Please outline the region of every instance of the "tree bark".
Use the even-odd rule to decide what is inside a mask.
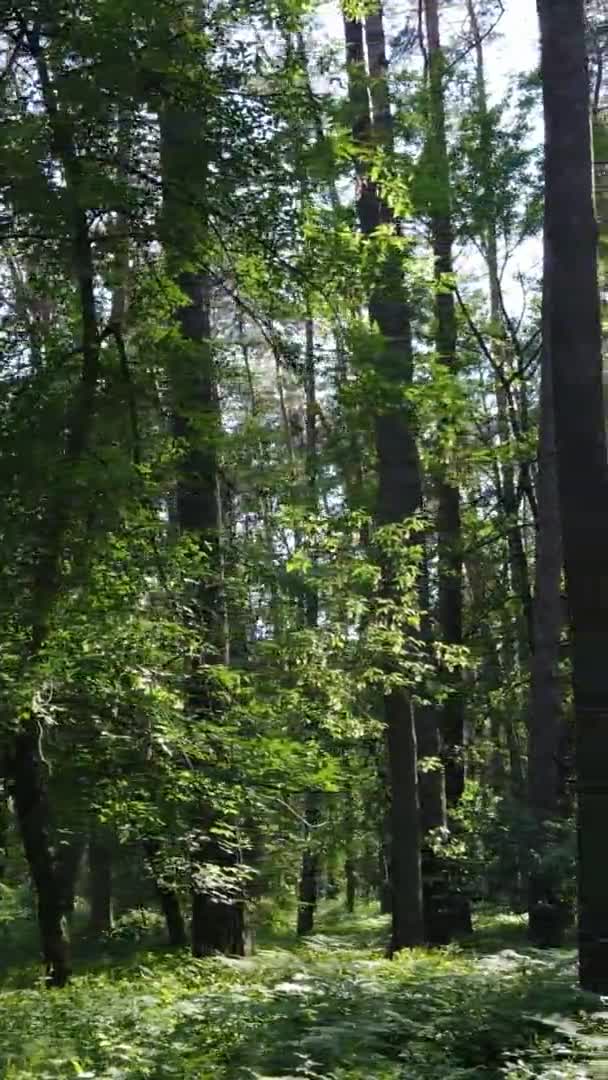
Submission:
[[[531,693],[528,735],[528,795],[530,809],[536,825],[534,848],[541,858],[547,842],[547,823],[556,822],[563,812],[561,802],[560,749],[562,733],[562,701],[559,677],[560,643],[562,620],[561,584],[562,562],[561,531],[551,376],[551,346],[548,324],[544,334],[541,382],[541,410],[538,479],[537,483],[538,519],[534,608],[535,618],[535,645],[531,675]],[[556,947],[562,943],[567,912],[555,891],[555,884],[543,869],[533,869],[529,877],[528,890],[529,934],[535,944]],[[545,316],[549,310],[548,296],[545,300]]]
[[[431,229],[436,281],[435,308],[435,342],[437,357],[454,379],[456,375],[457,326],[453,293],[449,285],[453,272],[453,232],[451,214],[451,184],[445,122],[444,86],[445,62],[441,46],[438,5],[437,0],[425,0],[429,89],[429,127],[428,148],[433,174],[433,196],[431,200]],[[438,484],[439,622],[443,640],[448,645],[463,646],[463,563],[461,529],[461,503],[459,487],[450,473],[450,462],[442,459],[439,469]],[[445,780],[448,806],[455,806],[463,794],[465,777],[464,742],[464,701],[461,673],[457,672],[447,674],[450,692],[443,709],[442,725],[446,763]]]
[[[378,481],[376,523],[378,527],[406,522],[421,509],[422,497],[419,460],[409,408],[403,406],[403,389],[411,383],[413,363],[410,317],[404,291],[402,257],[395,249],[386,254],[380,276],[369,297],[369,318],[383,337],[373,361],[387,389],[386,399],[373,415]],[[384,695],[391,801],[391,830],[392,952],[421,943],[424,937],[420,840],[420,820],[415,723],[411,698],[399,687]],[[386,78],[387,65],[381,8],[366,21],[369,68],[374,106],[373,128],[365,88],[363,25],[356,20],[344,19],[354,140],[363,146],[371,140],[389,146],[393,137]],[[373,180],[366,175],[361,159],[358,163],[359,185],[357,208],[361,233],[371,238],[380,225],[393,225],[393,216]],[[391,559],[382,554],[383,594],[389,600],[398,601],[398,590]]]
[[[319,855],[313,846],[307,845],[303,853],[300,877],[298,887],[298,901],[297,932],[298,936],[305,936],[311,934],[314,928],[314,922],[318,898],[319,874]],[[317,801],[311,801],[310,796],[307,800],[306,814],[308,818],[311,814],[318,817],[318,810]]]
[[[69,922],[74,912],[76,886],[85,846],[85,842],[82,836],[77,835],[58,846],[55,863],[64,913]]]
[[[95,833],[90,837],[88,847],[89,889],[90,914],[89,919],[89,932],[92,937],[99,938],[109,933],[113,924],[112,897],[112,850],[107,837],[99,833]]]
[[[22,731],[16,737],[11,766],[13,800],[22,841],[37,899],[37,915],[48,987],[63,987],[69,979],[71,967],[69,943],[64,924],[64,900],[54,860],[50,834],[50,818],[46,778],[40,756],[39,741],[30,731]]]
[[[8,805],[8,789],[6,779],[0,780],[0,882],[3,881],[6,873],[8,858],[9,814]],[[2,768],[6,767],[4,762],[2,762]]]
[[[208,579],[199,583],[194,601],[201,630],[205,638],[205,655],[195,664],[187,688],[188,708],[201,722],[221,709],[211,681],[202,674],[203,664],[227,664],[229,660],[229,640],[223,578],[222,515],[218,459],[221,419],[210,340],[209,285],[204,273],[183,267],[187,264],[197,266],[206,237],[206,210],[204,186],[209,150],[200,116],[172,104],[161,115],[161,159],[163,179],[163,209],[161,233],[169,270],[186,298],[176,315],[182,338],[170,371],[173,396],[173,431],[183,450],[177,482],[176,515],[179,529],[197,538],[210,551]],[[192,949],[195,957],[224,951],[241,956],[245,948],[244,903],[240,900],[207,894],[199,883],[195,869],[193,876]],[[233,867],[237,858],[213,839],[214,809],[205,805],[201,810],[200,826],[208,838],[195,853],[194,863]]]
[[[550,346],[562,532],[572,651],[574,705],[577,733],[579,962],[580,981],[585,990],[608,993],[608,876],[604,873],[605,827],[608,816],[608,782],[605,775],[608,750],[608,622],[608,474],[603,401],[601,331],[597,265],[597,229],[593,209],[589,101],[583,0],[539,0],[542,81],[546,138],[545,161],[546,313]]]
[[[357,874],[355,861],[352,856],[348,855],[345,861],[346,900],[346,909],[349,914],[355,913],[357,893]]]
[[[517,649],[520,667],[526,668],[534,647],[533,605],[529,571],[519,518],[519,502],[513,463],[506,458],[499,473],[501,480],[497,493],[505,515],[509,558],[509,576],[513,593],[520,605],[515,621]],[[497,230],[492,201],[492,193],[488,192],[488,210],[485,234],[483,238],[490,288],[490,314],[495,339],[493,349],[496,365],[505,369],[507,353],[499,271]],[[474,0],[465,0],[476,53],[476,94],[481,123],[487,125],[489,113],[486,88],[483,37],[479,26]],[[495,390],[499,436],[501,444],[508,450],[512,438],[506,391],[500,379],[495,375]],[[486,147],[482,144],[481,153],[486,159],[482,164],[482,172],[489,177],[491,173]]]
[[[308,842],[303,852],[298,891],[297,931],[299,937],[312,933],[318,899],[320,866],[320,853],[315,843],[313,830],[320,817],[320,793],[311,791],[306,793],[305,805],[306,831]],[[306,502],[310,511],[316,514],[318,507],[318,456],[316,379],[313,320],[308,312],[305,327],[305,368],[304,372],[305,394],[305,442]],[[305,625],[312,631],[317,630],[319,601],[317,589],[310,583],[306,583],[303,598]]]
[[[157,890],[161,907],[166,924],[168,941],[171,947],[184,947],[187,942],[187,934],[178,894],[176,890],[157,883]]]
[[[39,525],[38,553],[33,572],[29,607],[30,637],[27,660],[34,665],[48,636],[52,612],[62,586],[64,546],[75,512],[79,490],[77,483],[78,467],[88,447],[94,418],[97,386],[100,370],[100,340],[96,315],[93,258],[82,188],[82,167],[74,146],[69,118],[60,115],[55,90],[45,55],[40,25],[36,23],[26,35],[29,52],[35,66],[50,132],[50,151],[65,175],[66,222],[70,239],[70,257],[78,292],[82,338],[81,346],[82,362],[80,379],[66,408],[66,431],[62,453],[63,475]],[[34,716],[22,723],[10,756],[12,792],[21,836],[37,896],[38,919],[48,986],[61,987],[68,981],[70,972],[69,944],[63,923],[64,905],[50,837],[50,819],[47,775],[40,744],[42,733]]]
[[[161,843],[156,839],[149,838],[144,843],[144,847],[162,911],[165,919],[169,944],[173,947],[183,947],[187,942],[187,936],[185,922],[183,917],[179,895],[176,888],[163,879],[162,865],[159,866],[159,856],[161,852]]]

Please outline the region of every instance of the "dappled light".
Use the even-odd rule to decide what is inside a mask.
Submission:
[[[608,0],[105,0],[0,0],[0,1080],[608,1080],[608,412],[606,403],[608,262]]]

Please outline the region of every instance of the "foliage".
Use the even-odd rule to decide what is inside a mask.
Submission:
[[[182,1077],[237,1078],[305,1076],[337,1080],[359,1080],[364,1076],[426,1080],[541,1076],[550,1077],[537,1068],[541,1047],[537,1016],[572,1015],[589,1003],[573,986],[570,953],[542,960],[535,954],[507,949],[484,956],[453,950],[409,952],[393,963],[383,959],[374,943],[382,938],[382,920],[370,912],[348,921],[328,907],[318,935],[305,946],[262,949],[255,961],[208,960],[194,962],[181,953],[173,957],[143,950],[108,968],[79,975],[71,989],[59,995],[33,989],[6,989],[3,996],[5,1020],[0,1045],[3,1073],[10,1079],[77,1077],[105,1078]],[[499,948],[509,940],[498,928]],[[488,920],[484,932],[501,924]]]

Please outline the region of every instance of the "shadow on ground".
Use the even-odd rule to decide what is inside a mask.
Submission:
[[[16,960],[5,970],[3,1002],[6,1021],[0,1035],[0,1074],[18,1080],[36,1076],[60,1080],[79,1075],[95,1079],[252,1080],[310,1078],[322,1080],[523,1080],[546,1075],[547,1062],[559,1061],[560,1077],[576,1076],[576,1051],[563,1025],[597,1006],[597,1001],[576,989],[573,950],[542,953],[526,946],[524,921],[511,915],[482,913],[474,938],[463,947],[406,952],[390,962],[384,955],[388,922],[369,908],[347,918],[335,905],[325,909],[316,934],[302,944],[290,933],[260,933],[258,955],[244,961],[219,958],[194,962],[185,950],[171,954],[156,941],[107,943],[101,951],[82,941],[76,946],[77,973],[72,988],[56,994],[32,989],[32,957]]]

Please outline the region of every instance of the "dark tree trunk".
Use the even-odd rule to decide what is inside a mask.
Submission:
[[[345,855],[344,870],[346,911],[351,914],[355,911],[358,884],[359,868],[359,846],[357,838],[357,823],[358,817],[354,791],[348,787],[346,793],[347,804],[345,812]]]
[[[503,464],[497,489],[498,498],[502,505],[506,521],[509,558],[509,574],[514,595],[521,607],[515,618],[519,664],[525,668],[534,646],[533,605],[528,564],[519,521],[519,502],[513,464],[507,459]],[[504,320],[501,298],[496,217],[491,192],[488,192],[484,241],[490,288],[490,311],[494,334],[496,338],[493,350],[496,364],[508,376]],[[484,38],[480,28],[474,0],[465,0],[476,54],[476,77],[477,105],[482,123],[487,123],[488,112],[483,45]],[[503,446],[508,447],[512,437],[507,394],[504,384],[497,375],[495,381],[499,437]],[[481,171],[484,176],[490,176],[492,168],[487,142],[482,142],[480,149],[482,162]]]
[[[8,858],[9,813],[8,806],[8,786],[6,780],[0,780],[0,882],[4,881]],[[3,762],[3,769],[6,764]]]
[[[165,919],[169,944],[173,947],[181,947],[187,944],[187,934],[178,894],[176,890],[157,883],[157,891],[163,915]]]
[[[245,908],[243,902],[229,902],[216,901],[209,895],[197,890],[193,893],[192,910],[192,954],[199,958],[217,953],[236,956],[245,956],[247,937],[245,918]]]
[[[388,811],[381,825],[381,833],[378,848],[378,898],[381,914],[388,915],[392,913],[392,901],[390,855],[391,851],[390,834],[390,815]]]
[[[90,836],[88,847],[89,889],[90,914],[89,919],[89,932],[92,937],[99,938],[110,932],[113,924],[112,899],[112,851],[109,839],[100,833]]]
[[[403,390],[411,383],[413,362],[410,318],[404,290],[402,257],[395,249],[386,253],[381,274],[369,298],[370,323],[383,335],[373,362],[386,388],[386,400],[374,416],[378,488],[376,518],[377,526],[405,523],[421,509],[422,497],[419,461],[410,411],[403,403]],[[418,944],[424,939],[416,733],[412,703],[407,692],[395,687],[384,699],[391,798],[391,887],[392,927],[391,952]],[[345,18],[345,34],[354,139],[362,146],[371,138],[390,147],[392,136],[386,77],[387,64],[381,10],[366,22],[370,78],[374,103],[374,126],[373,133],[364,82],[363,24]],[[361,232],[370,238],[381,225],[393,225],[393,213],[381,197],[373,180],[365,174],[360,161],[357,208]],[[399,602],[395,569],[386,553],[381,553],[384,597]]]
[[[418,778],[420,802],[420,817],[422,841],[421,857],[422,865],[425,938],[429,944],[447,944],[451,935],[448,914],[448,889],[446,877],[434,847],[437,830],[447,830],[446,773],[441,763],[442,749],[438,709],[433,704],[416,708],[416,730],[419,772]],[[424,612],[428,612],[430,604],[427,560],[425,555],[421,580],[421,607]],[[430,643],[429,616],[423,616],[423,631]]]
[[[303,853],[301,871],[298,888],[298,903],[297,932],[298,936],[305,936],[311,934],[314,928],[314,920],[318,898],[319,872],[319,855],[309,846]]]
[[[48,987],[62,987],[68,982],[71,966],[69,944],[64,925],[64,899],[54,862],[49,832],[49,810],[47,798],[47,786],[40,755],[38,732],[23,731],[16,737],[12,761],[12,791],[18,824],[37,899],[37,911],[43,957]]]
[[[33,569],[28,617],[30,622],[29,663],[35,662],[48,636],[51,615],[62,587],[64,550],[71,523],[78,511],[79,484],[73,480],[89,444],[95,413],[97,383],[100,371],[100,343],[95,304],[95,270],[82,187],[82,168],[74,147],[71,121],[62,114],[38,26],[34,25],[26,34],[27,47],[36,71],[50,135],[50,153],[61,168],[65,179],[65,223],[70,241],[70,256],[77,288],[81,329],[81,372],[66,409],[67,422],[63,444],[58,450],[64,473],[39,524],[37,557]],[[37,897],[38,920],[48,986],[64,986],[70,975],[69,943],[63,925],[63,899],[51,845],[47,769],[41,754],[41,732],[37,721],[33,718],[23,722],[10,756],[10,776],[18,824]]]
[[[62,898],[63,910],[69,921],[74,913],[76,884],[81,864],[85,846],[85,841],[81,836],[77,836],[59,845],[55,862],[56,872]]]
[[[298,892],[297,934],[304,937],[313,931],[319,891],[320,854],[316,845],[314,829],[320,818],[320,795],[311,791],[306,794],[305,806],[306,830],[308,842],[303,852]],[[306,339],[304,380],[305,384],[305,441],[306,501],[311,512],[316,514],[318,507],[318,457],[316,379],[313,320],[308,316],[305,329]],[[305,624],[312,631],[317,630],[319,604],[318,593],[314,585],[308,583],[302,596]]]
[[[187,943],[187,936],[185,922],[183,917],[179,895],[177,889],[171,884],[164,880],[159,858],[161,851],[161,843],[156,839],[147,839],[144,844],[144,848],[149,864],[162,912],[165,919],[169,944],[173,947],[181,947]]]
[[[355,912],[357,892],[357,871],[354,858],[349,854],[345,861],[346,909],[349,914],[353,914]]]
[[[602,379],[601,329],[597,269],[597,230],[593,208],[588,83],[583,0],[539,0],[545,131],[545,209],[547,326],[550,345],[562,532],[572,652],[574,703],[577,732],[579,961],[582,987],[602,994],[608,993],[608,876],[605,872],[605,832],[608,819],[608,663],[608,476]]]
[[[188,686],[188,706],[193,716],[203,719],[221,713],[222,706],[214,691],[212,678],[203,674],[204,665],[229,663],[229,640],[225,598],[222,541],[222,511],[218,459],[221,424],[214,360],[210,343],[209,282],[203,273],[183,267],[199,263],[207,229],[204,183],[209,150],[201,117],[174,105],[167,108],[161,116],[161,156],[163,180],[162,236],[168,267],[186,300],[176,314],[182,336],[170,369],[173,399],[173,430],[184,451],[178,474],[176,514],[178,529],[199,539],[209,553],[209,575],[198,587],[192,601],[207,645],[204,657],[193,667]],[[222,951],[240,955],[245,948],[244,904],[236,899],[208,895],[200,884],[196,866],[207,863],[233,869],[238,859],[214,839],[209,838],[193,854],[192,950],[196,957]],[[217,815],[212,806],[202,806],[199,826],[210,838]]]
[[[437,358],[454,381],[457,377],[457,326],[453,292],[449,286],[453,273],[453,241],[451,179],[446,135],[444,89],[445,62],[440,39],[438,0],[425,0],[425,12],[428,58],[429,118],[427,154],[433,177],[432,195],[430,202],[432,244],[435,263],[435,342]],[[461,528],[461,500],[450,454],[441,443],[442,433],[440,429],[437,467],[439,598],[438,613],[441,636],[445,645],[459,647],[463,645],[463,585],[464,573]],[[444,783],[448,809],[455,807],[463,794],[465,780],[463,679],[460,671],[446,668],[442,674],[449,691],[441,715],[442,746],[438,748],[445,761],[445,780],[437,770],[423,779],[425,787]],[[430,846],[426,844],[423,848],[423,877],[425,881],[425,913],[428,941],[439,944],[447,943],[455,933],[469,930],[468,906],[465,897],[456,894],[446,868],[434,854]],[[440,828],[439,815],[445,815],[445,807],[436,799],[434,829]],[[421,785],[421,801],[425,790]]]
[[[430,206],[432,242],[435,264],[436,291],[435,308],[435,340],[437,357],[451,375],[456,378],[457,327],[453,292],[447,285],[453,274],[453,236],[451,204],[451,182],[445,125],[444,82],[445,62],[440,40],[438,0],[425,0],[425,8],[429,70],[429,121],[428,154],[433,176],[433,195]],[[441,459],[438,482],[439,596],[439,623],[443,640],[448,645],[463,646],[463,562],[461,528],[461,504],[459,488],[451,475],[451,464],[440,445],[439,452]],[[448,807],[456,806],[463,792],[465,776],[464,745],[464,700],[461,674],[446,672],[450,692],[443,709],[442,725],[446,766],[445,784]]]
[[[538,477],[537,485],[538,519],[534,608],[535,616],[535,643],[532,671],[528,748],[528,789],[530,809],[536,824],[535,849],[542,855],[547,843],[547,823],[556,822],[563,813],[560,765],[563,713],[559,671],[562,618],[561,583],[562,563],[561,530],[550,362],[551,352],[548,325],[544,333],[541,390],[541,415]],[[556,948],[562,942],[568,912],[555,890],[556,884],[542,869],[532,870],[528,883],[529,935],[534,944]],[[548,296],[544,304],[546,316],[549,309]]]

